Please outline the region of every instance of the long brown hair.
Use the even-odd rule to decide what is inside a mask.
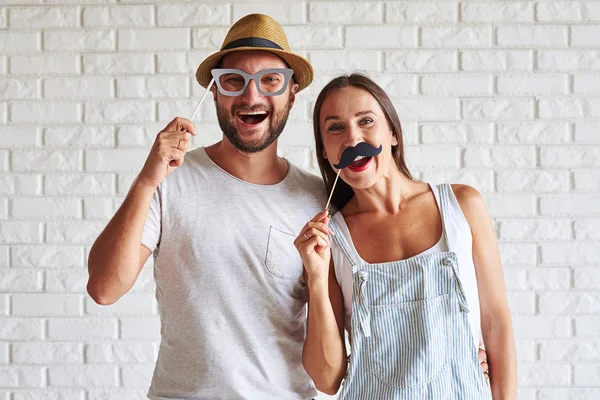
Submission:
[[[354,73],[350,75],[343,75],[335,78],[326,85],[319,94],[316,101],[313,114],[313,128],[316,146],[316,156],[328,195],[332,188],[336,175],[328,160],[323,157],[323,144],[320,123],[321,108],[325,100],[333,93],[343,88],[350,86],[365,90],[377,101],[385,116],[390,129],[397,139],[398,145],[392,147],[392,155],[400,172],[409,179],[413,178],[406,165],[404,157],[404,149],[400,119],[390,99],[382,88],[365,75]],[[340,211],[354,195],[352,187],[339,178],[331,202]]]

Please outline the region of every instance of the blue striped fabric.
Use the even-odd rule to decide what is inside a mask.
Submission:
[[[360,258],[354,252],[342,232],[332,220],[330,225],[334,233],[334,245],[338,245],[353,266],[352,328],[350,333],[352,350],[347,375],[343,383],[339,400],[394,399],[490,399],[491,395],[479,363],[467,317],[468,307],[457,272],[457,256],[448,247],[445,227],[443,231],[444,252],[420,255],[404,260],[377,264],[359,263]],[[443,225],[447,225],[444,216],[449,199],[450,185],[431,186],[440,202]]]

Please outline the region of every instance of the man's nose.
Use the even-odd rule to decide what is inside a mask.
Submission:
[[[255,104],[260,101],[263,97],[258,90],[256,82],[253,78],[248,83],[245,91],[240,96],[244,102],[250,105]]]

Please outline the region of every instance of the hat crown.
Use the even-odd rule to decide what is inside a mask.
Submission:
[[[280,25],[270,16],[262,14],[249,14],[239,20],[231,27],[226,36],[221,47],[222,50],[230,43],[239,39],[252,38],[258,38],[265,39],[274,43],[286,51],[290,51],[289,45],[285,33]]]

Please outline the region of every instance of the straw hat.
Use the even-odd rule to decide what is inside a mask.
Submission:
[[[263,14],[250,14],[240,19],[231,27],[226,36],[219,52],[213,54],[204,60],[197,69],[196,76],[197,80],[201,86],[207,87],[212,78],[211,71],[223,56],[234,51],[262,50],[275,54],[284,60],[294,71],[294,78],[299,87],[298,92],[307,87],[312,82],[314,75],[311,64],[304,58],[291,52],[285,33],[280,25],[272,18]]]

